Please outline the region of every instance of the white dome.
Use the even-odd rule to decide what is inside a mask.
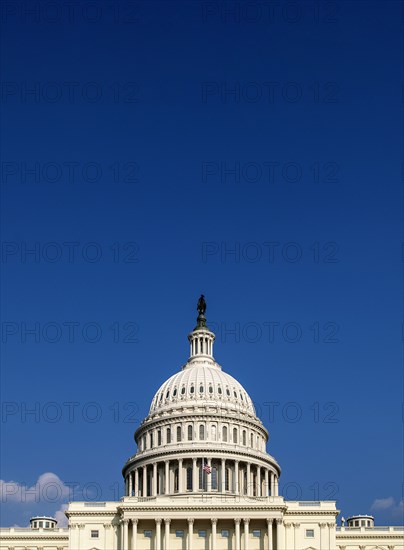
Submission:
[[[158,411],[180,405],[203,404],[207,406],[218,405],[238,410],[255,416],[255,411],[253,403],[247,392],[239,382],[230,375],[222,371],[220,366],[213,360],[206,359],[202,361],[194,359],[185,365],[182,371],[175,374],[163,383],[153,398],[149,414],[154,414]]]

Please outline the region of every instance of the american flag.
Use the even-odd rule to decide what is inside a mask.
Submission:
[[[211,468],[206,462],[203,467],[203,471],[207,473],[207,474],[211,474]]]

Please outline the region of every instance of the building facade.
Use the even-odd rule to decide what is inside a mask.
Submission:
[[[279,493],[280,464],[267,452],[268,432],[256,414],[252,400],[240,383],[222,369],[213,357],[214,335],[206,325],[205,313],[206,305],[202,296],[198,306],[199,314],[196,327],[188,336],[190,351],[189,359],[182,369],[162,384],[153,398],[149,413],[135,433],[137,451],[124,465],[125,495],[119,502],[71,502],[66,512],[69,522],[68,529],[38,527],[39,519],[34,517],[30,529],[0,529],[0,548],[10,550],[347,550],[404,550],[404,527],[375,527],[371,516],[358,516],[349,519],[347,526],[336,527],[336,519],[339,512],[334,501],[286,501]]]

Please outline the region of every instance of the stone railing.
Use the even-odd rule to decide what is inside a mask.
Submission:
[[[362,533],[367,531],[371,532],[375,532],[379,531],[384,532],[398,532],[396,531],[404,532],[404,526],[384,526],[364,527],[366,526],[360,527],[353,527],[337,526],[336,531],[340,533],[347,532],[355,532]]]

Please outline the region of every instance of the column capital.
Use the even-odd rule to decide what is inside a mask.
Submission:
[[[241,518],[234,518],[234,521],[236,525],[239,525],[241,522]]]
[[[272,524],[274,520],[274,518],[267,518],[266,520],[268,524]]]
[[[323,522],[321,523],[319,523],[320,528],[324,528],[323,529],[327,526],[327,523]]]
[[[244,523],[247,524],[250,522],[250,518],[243,518]]]
[[[327,526],[330,528],[334,528],[336,524],[334,522],[330,522],[326,524],[328,525]]]
[[[189,524],[193,524],[194,522],[194,518],[187,518],[187,520]]]
[[[137,525],[139,520],[137,518],[133,518],[132,520],[131,518],[131,522],[133,525]]]
[[[78,528],[80,529],[84,529],[85,528],[85,524],[78,524]]]
[[[123,525],[128,525],[129,523],[129,519],[124,518],[120,520],[120,523]]]
[[[285,522],[285,527],[288,528],[292,527],[292,523],[288,523],[290,522],[286,523]]]
[[[171,518],[164,518],[164,522],[167,524],[170,524],[171,522]]]
[[[281,525],[283,522],[283,518],[276,518],[276,521],[277,525]]]
[[[294,528],[299,528],[300,527],[300,523],[295,522],[292,524]]]
[[[104,529],[110,529],[112,527],[110,523],[106,523],[106,524],[104,523],[103,525]]]
[[[211,523],[214,525],[216,525],[218,520],[216,519],[218,518],[211,518]]]
[[[155,521],[157,525],[161,525],[161,518],[157,518],[153,521]]]

